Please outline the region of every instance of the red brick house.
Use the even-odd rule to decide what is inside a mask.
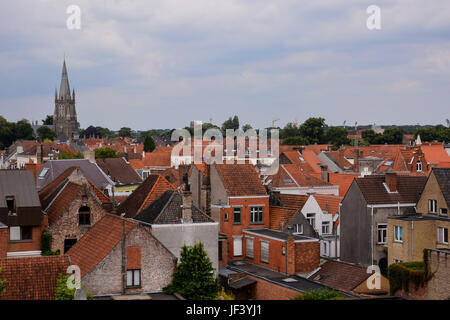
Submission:
[[[269,228],[270,224],[269,211],[269,197],[253,165],[249,164],[215,164],[210,167],[211,195],[211,208],[212,218],[216,221],[220,221],[220,233],[227,236],[227,245],[221,248],[228,247],[227,255],[229,259],[241,259],[243,256],[243,231],[246,229],[254,229]]]
[[[288,274],[305,273],[311,272],[319,266],[319,254],[320,248],[319,243],[319,239],[295,234],[290,235],[284,232],[267,229],[252,229],[243,231],[244,238],[243,252],[244,260],[248,262],[266,267],[276,271]]]

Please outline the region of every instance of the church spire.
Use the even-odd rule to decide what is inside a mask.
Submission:
[[[70,89],[67,71],[65,59],[64,59],[61,82],[60,86],[60,90],[59,94],[61,99],[64,99],[69,98],[70,100]]]

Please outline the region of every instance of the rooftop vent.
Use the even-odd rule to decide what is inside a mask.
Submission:
[[[286,278],[281,280],[284,282],[298,282],[298,280],[293,278]]]

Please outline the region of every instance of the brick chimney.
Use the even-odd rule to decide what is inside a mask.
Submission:
[[[320,166],[321,170],[321,178],[323,181],[328,183],[329,181],[328,168],[328,166],[323,164],[318,165]]]
[[[192,223],[192,193],[189,191],[183,191],[182,194],[182,217],[183,223]]]
[[[8,257],[7,256],[8,238],[8,227],[0,223],[0,259]]]
[[[36,154],[37,164],[42,164],[43,162],[43,144],[39,142],[38,143],[36,147]]]
[[[295,244],[294,239],[292,236],[288,236],[286,244],[286,261],[287,265],[286,272],[287,274],[291,275],[295,274],[296,270],[295,265]]]
[[[385,176],[385,180],[386,184],[391,192],[396,192],[397,190],[397,176],[395,172],[387,172]]]

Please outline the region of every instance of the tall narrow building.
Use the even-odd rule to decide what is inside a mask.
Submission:
[[[55,107],[53,121],[54,128],[57,134],[57,139],[60,141],[66,141],[72,139],[77,138],[79,133],[78,128],[77,116],[75,106],[75,92],[70,93],[70,89],[67,70],[65,60],[64,60],[62,72],[62,75],[59,94],[55,88]]]

